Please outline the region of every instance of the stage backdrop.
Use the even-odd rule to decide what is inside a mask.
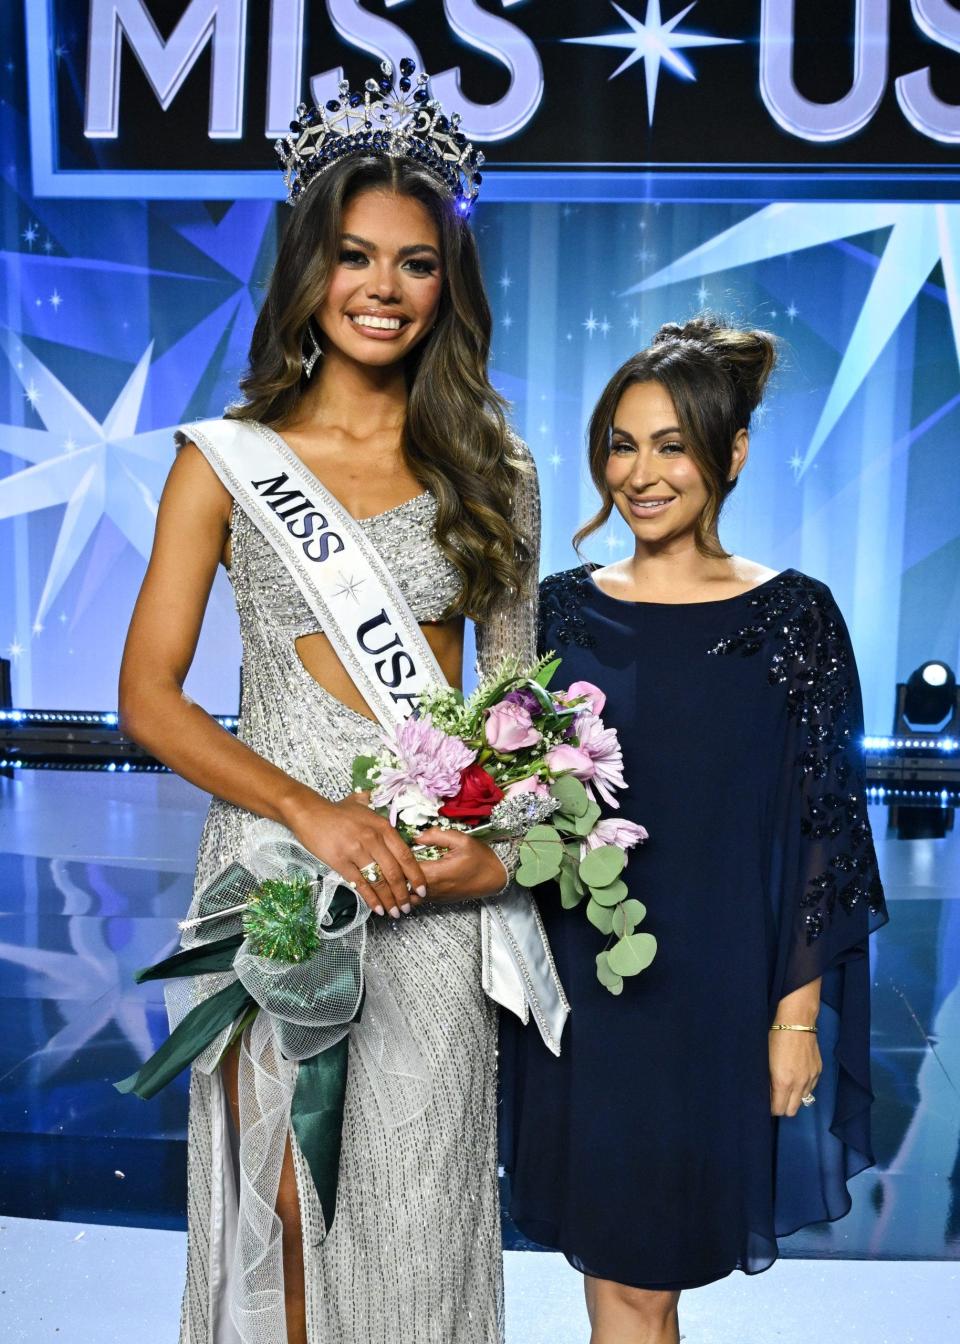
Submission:
[[[863,676],[868,730],[889,730],[895,682],[932,656],[957,666],[960,631],[960,209],[957,171],[960,10],[942,0],[863,0],[839,6],[795,6],[791,0],[624,0],[483,0],[316,0],[111,0],[27,0],[2,6],[0,29],[0,653],[12,660],[15,705],[110,709],[124,634],[151,542],[153,521],[179,421],[218,414],[233,396],[285,213],[271,148],[301,96],[332,97],[342,70],[362,82],[382,57],[421,56],[492,161],[475,221],[495,317],[494,376],[538,462],[544,503],[543,572],[571,565],[570,535],[595,506],[584,468],[584,426],[604,380],[663,323],[709,309],[768,328],[783,340],[783,360],[754,435],[750,465],[725,518],[726,546],[779,569],[792,565],[829,582],[849,620]],[[240,648],[229,585],[218,577],[188,690],[211,711],[236,710]],[[615,521],[587,548],[599,562],[627,554],[630,534]],[[930,1021],[956,986],[955,963],[929,948],[939,968]],[[956,1161],[954,1124],[935,1160],[948,1172]],[[16,1028],[40,1050],[44,1016]],[[895,1084],[908,1113],[915,1099],[911,1071]],[[159,1130],[175,1138],[183,1118],[176,1102]],[[941,1223],[922,1244],[932,1254],[941,1245]]]

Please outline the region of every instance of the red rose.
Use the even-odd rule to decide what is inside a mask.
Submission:
[[[487,771],[477,764],[471,764],[462,770],[460,777],[461,783],[459,792],[443,804],[439,810],[442,816],[472,824],[478,824],[488,819],[495,804],[503,799],[504,794]]]

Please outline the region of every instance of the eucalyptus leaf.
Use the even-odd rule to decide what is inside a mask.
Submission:
[[[577,818],[585,814],[590,801],[583,784],[571,775],[564,775],[552,782],[550,789],[551,795],[561,803],[560,811],[568,817]]]
[[[580,877],[590,887],[606,887],[617,878],[625,866],[626,858],[624,851],[614,845],[603,845],[588,852],[580,864]]]
[[[559,874],[559,884],[561,896],[561,904],[564,909],[573,909],[579,904],[583,897],[584,891],[582,885],[578,881],[575,869],[568,860],[562,864]]]
[[[613,882],[603,887],[590,886],[591,897],[600,905],[609,908],[619,905],[628,895],[628,887],[621,879],[617,879]]]
[[[602,933],[609,936],[613,931],[613,922],[615,911],[601,905],[595,899],[591,898],[586,907],[586,918]]]
[[[648,933],[634,933],[620,939],[608,952],[608,964],[610,972],[622,976],[630,976],[638,974],[644,970],[652,963],[657,951],[657,942],[655,937]]]
[[[569,836],[579,837],[580,833],[578,829],[579,818],[568,818],[563,813],[558,812],[553,814],[551,820],[551,824],[559,831]]]
[[[558,875],[564,855],[563,843],[561,837],[553,827],[541,825],[532,828],[521,843],[519,851],[522,868],[535,880],[529,882],[517,875],[517,880],[526,886],[535,885],[550,880]]]
[[[614,995],[621,995],[623,988],[623,980],[621,976],[613,971],[609,964],[609,954],[606,950],[596,956],[597,976],[600,983]]]
[[[593,801],[589,801],[585,813],[575,818],[575,833],[584,837],[592,832],[601,815],[601,807]]]
[[[632,933],[645,917],[646,909],[642,903],[635,899],[624,900],[613,910],[613,932],[619,939]]]
[[[549,879],[541,877],[539,868],[525,865],[522,861],[514,876],[515,881],[520,885],[526,888],[532,888]]]

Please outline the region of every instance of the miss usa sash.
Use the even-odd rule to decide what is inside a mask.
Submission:
[[[414,711],[417,696],[430,685],[445,684],[444,675],[391,571],[360,526],[312,474],[278,434],[256,421],[210,420],[183,426],[179,434],[196,444],[231,495],[274,548],[359,691],[381,725],[390,731]],[[531,1010],[548,1048],[557,1055],[568,1009],[536,905],[515,886],[481,906],[482,985],[489,997],[527,1022]]]

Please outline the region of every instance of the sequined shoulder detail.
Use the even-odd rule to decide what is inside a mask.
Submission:
[[[574,644],[582,648],[593,648],[597,642],[588,629],[583,612],[583,604],[589,582],[589,571],[584,565],[572,569],[556,573],[543,579],[539,587],[538,650],[541,654],[560,645]]]
[[[838,905],[849,913],[864,901],[876,915],[884,911],[884,901],[867,814],[862,771],[859,767],[860,701],[856,670],[846,627],[829,587],[795,571],[789,571],[762,585],[751,598],[752,620],[709,650],[709,654],[751,657],[765,650],[769,657],[768,680],[771,686],[785,686],[788,711],[800,728],[795,767],[802,791],[800,834],[820,858],[812,864],[800,900],[807,943],[814,942],[833,919]]]
[[[846,632],[830,590],[824,584],[790,569],[758,587],[747,599],[752,610],[752,620],[707,650],[712,655],[754,656],[766,648],[769,652],[768,682],[772,685],[787,685],[788,712],[809,723],[826,719],[836,723],[846,707],[851,691],[850,676],[840,674],[846,663]],[[822,780],[829,767],[829,755],[817,748],[814,733],[803,762],[805,771]]]

